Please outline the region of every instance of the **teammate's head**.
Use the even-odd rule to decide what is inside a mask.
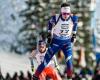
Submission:
[[[46,42],[42,40],[39,40],[38,44],[38,48],[41,53],[45,52],[46,48]]]
[[[62,3],[64,4],[61,4],[61,10],[60,11],[63,18],[65,19],[70,16],[71,13],[70,4],[66,3]]]

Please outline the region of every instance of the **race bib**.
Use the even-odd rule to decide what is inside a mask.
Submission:
[[[69,29],[69,24],[61,24],[60,36],[64,36],[68,35]]]
[[[44,59],[44,56],[40,56],[40,62],[42,63]]]

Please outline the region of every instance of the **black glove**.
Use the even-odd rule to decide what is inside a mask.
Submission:
[[[34,71],[34,66],[31,66],[31,69],[33,73]]]
[[[71,40],[72,44],[76,38],[76,34],[73,34]]]
[[[33,76],[33,80],[39,80],[39,78],[34,75]]]
[[[47,38],[47,43],[50,44],[52,40],[51,37],[51,33],[49,32],[47,36],[48,40]]]

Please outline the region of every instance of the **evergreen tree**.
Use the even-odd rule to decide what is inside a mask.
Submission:
[[[83,46],[85,49],[85,54],[87,62],[89,59],[88,56],[89,58],[89,53],[93,52],[92,51],[92,47],[91,34],[91,25],[90,27],[91,15],[90,17],[91,13],[89,10],[90,9],[89,5],[90,7],[90,0],[70,0],[70,2],[72,6],[72,12],[78,16],[79,18],[78,30],[77,35],[77,40],[75,44],[76,47],[81,46]]]
[[[55,14],[56,13],[59,13],[60,6],[63,1],[61,0],[28,0],[27,2],[26,0],[27,7],[28,8],[22,11],[21,12],[20,16],[25,18],[25,20],[23,21],[25,25],[22,28],[19,33],[19,35],[22,35],[19,41],[19,43],[25,47],[27,51],[32,49],[32,47],[36,46],[36,37],[41,34],[41,33],[45,34],[44,37],[46,37],[46,33],[47,26],[48,20],[49,20],[51,15],[53,15],[53,10]],[[86,54],[90,52],[91,52],[91,42],[89,24],[90,18],[89,13],[90,15],[89,9],[89,5],[90,1],[88,0],[67,0],[70,4],[71,2],[71,7],[72,11],[74,14],[79,16],[79,24],[82,24],[80,25],[79,26],[77,35],[77,43],[76,41],[75,46],[80,46],[81,44],[85,47],[86,51]],[[32,28],[32,24],[36,25],[35,26],[35,28]],[[38,35],[36,35],[37,33]]]
[[[40,34],[46,38],[46,35],[44,35],[46,32],[48,20],[52,14],[51,8],[55,10],[56,11],[58,11],[58,7],[59,9],[58,4],[59,6],[61,1],[59,0],[60,1],[56,0],[54,1],[50,0],[52,1],[44,0],[28,0],[27,2],[26,0],[27,9],[23,10],[20,12],[20,16],[26,20],[23,20],[24,25],[20,30],[18,36],[19,34],[18,41],[20,48],[23,47],[21,48],[25,51],[23,52],[30,51],[34,48],[36,48],[37,36],[38,38]],[[17,49],[18,52],[20,52],[20,49]],[[31,26],[34,25],[34,28]]]

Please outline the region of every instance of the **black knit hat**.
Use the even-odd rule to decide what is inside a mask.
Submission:
[[[63,3],[62,2],[61,7],[66,7],[71,5],[68,3]]]
[[[46,45],[46,42],[43,40],[39,40],[38,45]]]

